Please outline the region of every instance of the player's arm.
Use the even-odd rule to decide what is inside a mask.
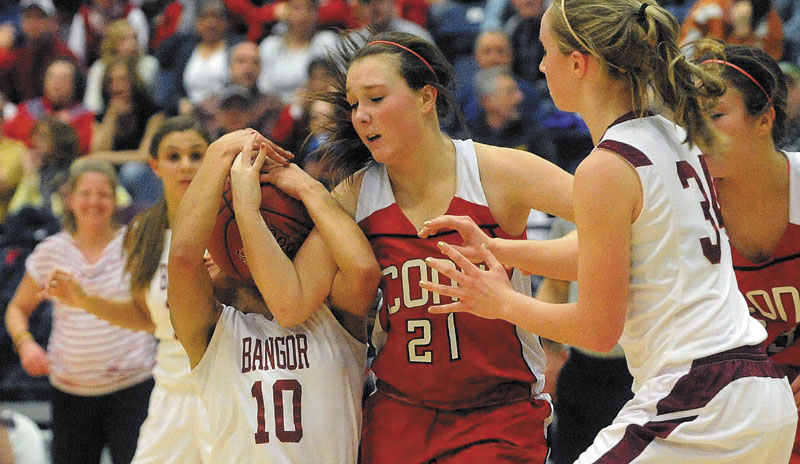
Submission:
[[[380,268],[370,244],[363,232],[353,219],[356,212],[359,184],[355,181],[342,183],[334,189],[333,196],[340,207],[323,212],[330,213],[331,217],[324,221],[320,221],[318,227],[338,267],[330,293],[329,301],[334,308],[346,310],[354,314],[362,316],[374,305],[377,290],[381,275]]]
[[[48,284],[44,291],[44,296],[57,298],[67,305],[81,308],[90,313],[113,324],[127,329],[152,332],[156,329],[152,320],[144,298],[144,291],[134,292],[130,298],[120,299],[112,299],[87,293],[72,273],[61,270],[55,270],[48,279]]]
[[[220,315],[221,307],[213,297],[212,283],[204,261],[204,254],[216,220],[219,200],[233,160],[246,144],[253,145],[257,135],[251,131],[241,130],[224,136],[210,145],[198,171],[180,203],[172,233],[168,266],[168,298],[171,320],[176,336],[188,354],[192,369],[200,362],[208,345],[212,331]]]
[[[260,177],[303,203],[315,224],[313,229],[292,261],[283,253],[261,217],[259,210],[258,171],[261,160],[250,166],[243,160],[232,169],[234,206],[246,256],[259,256],[248,263],[251,273],[273,316],[283,326],[292,326],[301,323],[314,313],[335,288],[341,288],[344,281],[349,291],[359,294],[349,299],[339,298],[339,308],[353,313],[364,314],[373,298],[379,276],[375,256],[365,256],[363,245],[368,246],[362,232],[324,186],[295,165],[284,167],[271,165],[267,169],[269,173]],[[340,274],[340,260],[346,272]],[[250,186],[249,192],[244,191],[245,184]]]
[[[519,150],[476,144],[482,182],[489,206],[500,224],[507,230],[523,230],[531,208],[572,221],[574,216],[572,201],[573,176],[549,161],[530,153]],[[485,244],[503,264],[529,273],[565,280],[575,280],[577,276],[577,241],[575,232],[559,239],[527,241],[490,238],[484,233],[479,233],[472,219],[443,216],[428,222],[419,233],[424,237],[446,229],[455,229],[461,234],[466,248],[459,251],[474,254],[480,246]]]
[[[433,313],[467,311],[483,317],[504,319],[549,339],[575,346],[601,351],[612,350],[623,330],[627,302],[630,268],[630,227],[641,206],[641,185],[633,168],[618,156],[605,150],[595,150],[581,165],[576,174],[574,197],[575,216],[580,236],[578,267],[579,297],[576,303],[550,304],[513,291],[502,266],[486,247],[482,248],[482,258],[490,267],[484,272],[449,245],[443,244],[442,249],[464,271],[459,271],[432,259],[429,265],[459,283],[457,288],[428,282],[420,283],[424,288],[457,298],[457,302],[430,308]],[[607,198],[614,198],[614,202],[602,201]]]

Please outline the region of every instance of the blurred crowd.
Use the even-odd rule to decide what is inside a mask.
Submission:
[[[548,0],[133,0],[0,0],[0,306],[4,311],[22,275],[25,256],[43,238],[56,232],[64,212],[63,195],[71,163],[80,158],[111,162],[119,179],[114,198],[122,224],[152,205],[162,194],[161,181],[148,162],[151,138],[167,118],[180,114],[200,122],[212,140],[230,131],[251,127],[295,154],[296,163],[325,182],[329,180],[315,162],[333,106],[312,96],[326,90],[335,69],[327,57],[346,37],[359,41],[372,31],[405,31],[437,44],[451,62],[457,77],[455,92],[462,120],[443,122],[454,137],[530,151],[572,172],[594,145],[580,116],[555,109],[539,66],[543,53],[538,31]],[[690,53],[692,40],[710,36],[730,43],[757,45],[781,63],[789,89],[786,135],[778,148],[800,152],[800,2],[793,0],[662,0],[682,24],[681,37]],[[615,398],[607,411],[598,412],[591,431],[566,430],[553,458],[557,462],[573,462],[572,449],[584,449],[580,436],[592,438],[630,395],[630,383],[620,349],[593,361],[596,355],[548,345],[554,378],[568,358],[568,373],[579,387],[563,385],[564,397],[577,398],[591,388],[579,380],[592,368],[613,373],[595,388],[610,395],[586,394],[586,403],[597,403],[596,398]],[[13,366],[18,364],[6,332],[0,340],[0,396],[13,399],[24,398],[26,381]],[[530,237],[562,236],[570,226],[558,223],[551,232],[551,218],[535,212],[530,216]],[[568,284],[546,281],[539,298],[557,302],[575,297]],[[31,320],[31,332],[42,345],[47,342],[49,322],[45,313]]]

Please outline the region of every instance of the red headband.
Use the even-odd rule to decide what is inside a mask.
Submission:
[[[374,44],[385,44],[394,46],[402,49],[412,54],[422,61],[425,66],[430,70],[438,84],[439,82],[437,74],[427,60],[424,59],[421,55],[407,47],[395,42],[382,40],[376,40],[368,43],[367,42],[367,46]]]
[[[761,84],[750,74],[740,67],[736,65],[726,61],[718,59],[709,59],[700,63],[701,65],[709,63],[723,64],[724,65],[734,69],[742,74],[748,78],[762,91],[766,98],[768,103],[771,103],[771,98],[767,92]]]

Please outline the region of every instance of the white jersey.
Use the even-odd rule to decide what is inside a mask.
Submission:
[[[175,336],[171,322],[167,302],[168,275],[167,270],[171,233],[168,228],[164,237],[164,248],[156,271],[146,292],[145,299],[151,318],[155,325],[154,333],[158,340],[156,359],[153,374],[156,383],[151,394],[147,417],[140,430],[136,452],[132,464],[204,464],[209,462],[211,441],[206,410],[195,390],[191,377],[189,357]]]
[[[632,164],[641,180],[643,200],[641,213],[631,226],[630,282],[626,320],[620,341],[634,379],[633,390],[637,391],[646,380],[704,357],[741,346],[756,345],[766,338],[766,333],[762,326],[749,316],[746,304],[738,289],[734,274],[728,237],[722,225],[713,184],[698,149],[683,143],[686,133],[661,115],[620,121],[609,127],[598,147],[615,152]]]
[[[153,372],[154,379],[161,386],[169,390],[193,393],[193,386],[190,374],[190,365],[188,355],[176,337],[171,323],[169,311],[167,304],[167,288],[168,284],[167,267],[170,246],[171,230],[166,230],[164,240],[164,248],[156,272],[146,293],[145,300],[152,320],[155,325],[154,334],[159,342],[157,347],[156,362]]]
[[[259,314],[246,314],[225,305],[203,358],[193,371],[197,389],[208,411],[213,441],[211,463],[353,463],[357,461],[361,420],[361,403],[366,353],[366,346],[352,337],[339,323],[328,308],[324,305],[303,323],[287,329]]]

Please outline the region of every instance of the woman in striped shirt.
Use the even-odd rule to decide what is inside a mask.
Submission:
[[[48,374],[55,391],[52,398],[53,463],[98,463],[104,446],[109,445],[114,462],[129,462],[133,456],[139,429],[147,414],[148,399],[153,385],[152,374],[156,342],[151,334],[119,328],[79,308],[54,299],[53,326],[46,354],[27,330],[29,316],[43,300],[55,280],[51,277],[56,270],[64,271],[76,276],[83,288],[112,300],[130,298],[129,282],[124,270],[123,240],[126,230],[114,220],[116,178],[112,167],[104,162],[80,159],[71,166],[66,188],[63,231],[42,241],[26,260],[26,272],[6,312],[6,324],[24,369],[32,376]]]

